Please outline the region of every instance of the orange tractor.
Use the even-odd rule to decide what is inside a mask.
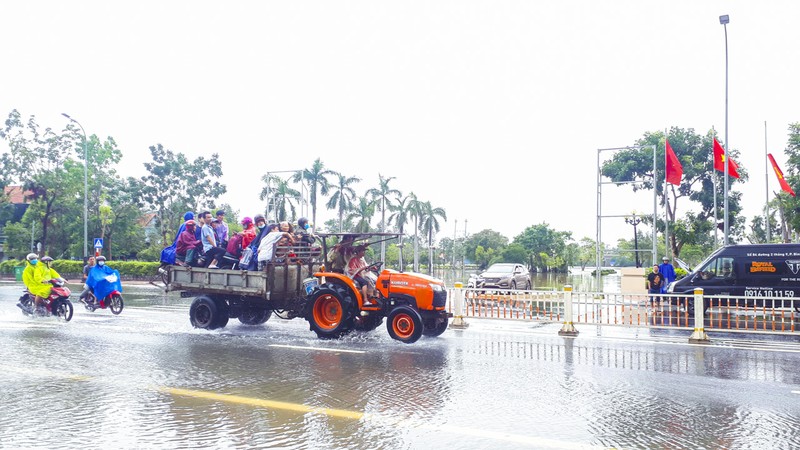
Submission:
[[[381,271],[382,262],[373,263],[365,270],[374,273],[375,287],[368,299],[364,299],[364,289],[353,279],[343,273],[343,269],[335,260],[346,261],[355,248],[375,244],[385,240],[397,238],[398,234],[386,233],[333,233],[319,235],[323,243],[324,266],[314,276],[318,281],[317,286],[310,286],[306,301],[305,317],[313,331],[321,338],[336,338],[352,330],[373,330],[382,324],[383,318],[387,318],[387,330],[391,337],[404,343],[413,343],[423,335],[433,337],[441,335],[447,328],[450,314],[445,311],[447,292],[443,281],[423,274],[385,269]],[[334,240],[338,240],[329,253],[327,245]]]

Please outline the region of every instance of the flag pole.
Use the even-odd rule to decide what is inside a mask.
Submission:
[[[767,123],[768,122],[764,121],[765,137],[765,187],[766,185],[765,194],[765,217],[766,239],[767,243],[771,242],[771,232],[769,206],[769,190],[768,159],[767,132]]]
[[[714,217],[714,248],[716,249],[718,246],[718,225],[717,202],[717,180],[716,171],[714,167],[714,157],[713,140],[712,143],[712,150],[711,154],[712,166],[711,173],[712,171],[713,189],[713,201],[714,205],[713,209]],[[712,126],[713,133],[715,136],[715,131]]]
[[[665,202],[664,200],[665,208],[665,230],[664,234],[665,238],[665,256],[669,257],[670,253],[669,236],[669,205],[668,193],[667,170],[667,164],[668,164],[666,147],[668,142],[667,129],[665,129],[665,160],[664,158],[665,166],[665,171],[664,194]]]

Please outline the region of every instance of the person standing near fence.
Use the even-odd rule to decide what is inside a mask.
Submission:
[[[661,290],[661,293],[666,293],[669,284],[676,280],[676,273],[674,267],[670,262],[668,257],[664,256],[662,259],[662,263],[659,267],[659,271],[662,275],[664,279]]]
[[[664,283],[664,276],[660,273],[658,265],[653,265],[651,273],[647,275],[647,288],[649,294],[661,294],[661,289]],[[652,296],[650,298],[650,302],[653,303],[660,301],[660,297]]]

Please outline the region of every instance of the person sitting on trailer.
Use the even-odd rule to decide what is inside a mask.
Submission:
[[[352,244],[354,240],[354,236],[350,235],[345,235],[339,243],[335,244],[329,252],[327,258],[330,262],[330,271],[337,273],[344,273],[346,267],[349,261],[350,253],[352,250]]]

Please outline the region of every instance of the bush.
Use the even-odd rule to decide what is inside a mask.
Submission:
[[[121,276],[128,276],[141,277],[154,275],[161,263],[157,262],[127,261],[108,261],[107,265],[119,271]],[[82,274],[84,265],[82,261],[72,260],[54,260],[51,267],[61,274]],[[24,261],[12,260],[0,262],[0,273],[5,274],[14,274],[14,267],[25,265]]]
[[[0,273],[5,274],[14,274],[14,268],[18,266],[24,266],[25,262],[23,261],[12,259],[0,262]]]

